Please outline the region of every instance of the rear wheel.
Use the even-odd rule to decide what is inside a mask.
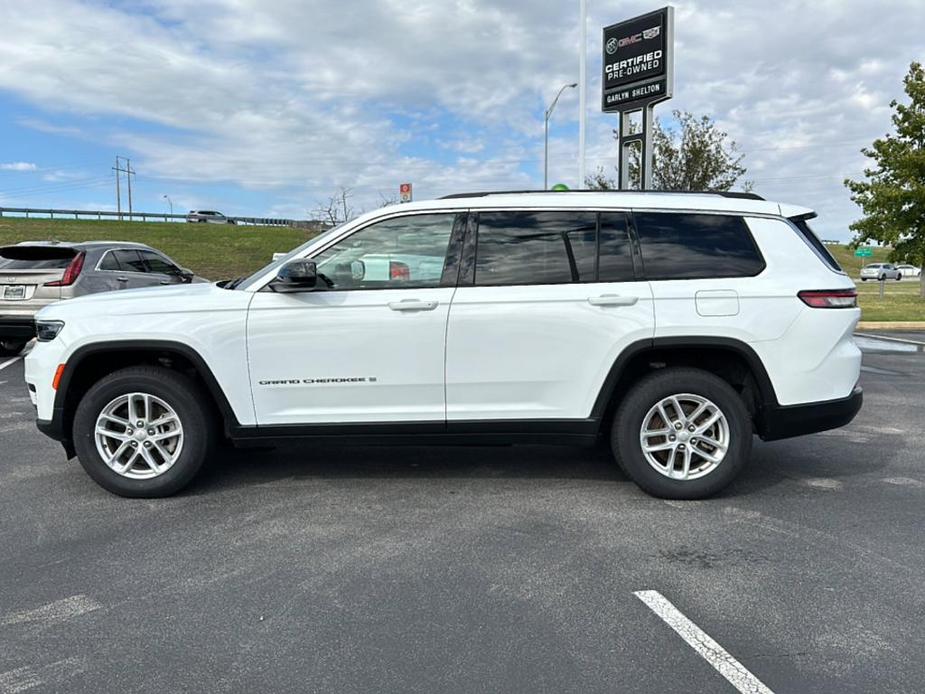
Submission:
[[[728,485],[746,465],[751,451],[752,425],[748,410],[736,391],[725,381],[709,372],[690,368],[666,368],[644,378],[628,393],[617,412],[612,432],[612,449],[622,468],[643,490],[655,496],[673,499],[698,499],[716,494]]]
[[[895,281],[901,281],[902,277],[902,274],[900,273],[898,273],[895,279],[897,280]]]
[[[0,339],[0,356],[15,356],[20,354],[28,342],[28,340],[4,339]]]
[[[160,497],[172,495],[187,485],[200,469],[212,446],[214,426],[204,393],[193,381],[171,370],[157,367],[130,367],[113,373],[93,385],[83,397],[76,410],[73,429],[73,440],[81,465],[95,481],[110,492],[127,497]]]

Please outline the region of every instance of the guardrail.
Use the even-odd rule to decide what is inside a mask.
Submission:
[[[94,218],[98,220],[109,219],[136,221],[188,222],[187,215],[183,214],[140,212],[120,212],[97,210],[77,210],[42,208],[24,208],[0,207],[0,218],[5,214],[23,215],[27,218],[35,217],[87,219]],[[225,217],[231,223],[248,225],[312,227],[320,223],[307,220],[297,220],[277,218],[237,217]]]

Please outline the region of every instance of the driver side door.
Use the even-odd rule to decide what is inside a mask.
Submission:
[[[370,423],[429,423],[441,430],[445,425],[444,358],[447,317],[457,278],[459,251],[467,215],[454,213],[411,213],[373,222],[313,255],[319,277],[316,290],[293,293],[275,293],[271,284],[255,294],[248,312],[247,335],[251,384],[258,426]]]

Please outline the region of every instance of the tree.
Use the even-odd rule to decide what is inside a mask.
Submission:
[[[737,143],[729,138],[727,133],[718,129],[714,121],[708,116],[697,117],[690,113],[677,110],[671,112],[678,128],[667,129],[660,119],[656,119],[653,134],[653,159],[652,186],[655,190],[678,191],[729,191],[746,173],[746,168],[742,164],[745,154],[739,152]],[[584,181],[587,187],[600,190],[617,189],[617,185],[601,167]],[[632,150],[630,160],[630,180],[638,187],[640,167],[640,152]],[[745,181],[742,186],[746,191],[752,188],[751,182]],[[619,140],[619,133],[614,130],[614,138]]]
[[[321,221],[331,226],[336,226],[352,219],[356,216],[350,201],[352,194],[351,189],[344,187],[340,187],[334,195],[329,196],[326,202],[319,202],[313,213]]]
[[[896,132],[875,140],[871,146],[860,151],[873,161],[873,166],[864,169],[864,181],[844,180],[851,193],[851,198],[862,210],[864,217],[849,226],[856,233],[855,244],[873,240],[893,246],[890,260],[910,262],[925,269],[925,71],[920,63],[912,62],[904,81],[904,90],[909,99],[908,105],[893,100],[890,105],[894,112],[891,119]],[[925,299],[925,277],[919,293]]]

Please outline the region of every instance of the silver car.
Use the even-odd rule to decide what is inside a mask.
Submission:
[[[190,210],[186,217],[187,223],[202,223],[225,224],[236,224],[235,220],[226,216],[220,212],[211,210]]]
[[[873,263],[865,266],[860,273],[860,278],[862,281],[873,280],[883,281],[888,279],[897,280],[901,280],[902,274],[895,265],[888,263]]]
[[[39,309],[53,302],[87,294],[123,289],[206,281],[178,265],[161,252],[143,244],[108,241],[78,243],[28,242],[0,248],[0,356],[17,355],[35,335],[34,316]]]
[[[902,265],[898,265],[897,270],[901,273],[902,277],[911,278],[917,278],[921,276],[921,269],[922,268],[907,264]]]

